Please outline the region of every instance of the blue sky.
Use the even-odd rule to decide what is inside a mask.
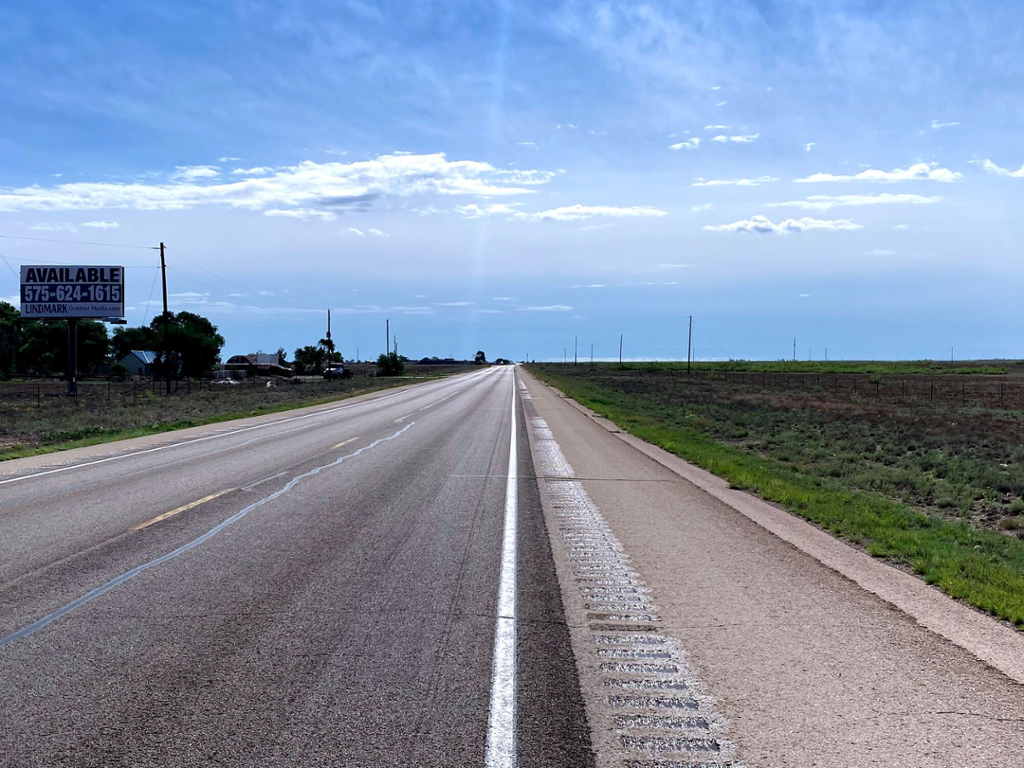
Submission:
[[[1024,235],[1024,6],[1015,2],[866,2],[490,3],[234,2],[38,3],[13,1],[0,8],[0,251],[15,269],[24,259],[128,265],[128,321],[140,323],[157,311],[152,250],[39,239],[147,246],[167,242],[171,306],[207,314],[228,338],[225,354],[312,344],[324,333],[326,307],[334,308],[334,334],[345,356],[378,354],[387,317],[409,356],[474,354],[558,360],[578,336],[581,356],[612,357],[623,333],[627,358],[686,358],[685,319],[694,314],[697,358],[790,356],[795,336],[800,358],[914,358],[1023,356],[1020,244]],[[18,293],[14,274],[0,266],[0,297]]]

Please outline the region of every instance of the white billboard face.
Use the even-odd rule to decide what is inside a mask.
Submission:
[[[21,312],[23,317],[44,318],[78,318],[114,319],[124,317],[124,268],[119,266],[70,266],[66,265],[40,266],[23,266],[21,268]]]

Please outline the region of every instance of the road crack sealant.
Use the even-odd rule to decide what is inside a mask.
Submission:
[[[579,622],[571,630],[599,768],[725,768],[743,768],[736,756],[736,746],[728,737],[728,721],[717,712],[714,698],[688,662],[688,653],[677,640],[661,632],[661,616],[647,586],[629,563],[630,559],[568,463],[543,417],[527,414],[538,473],[554,519],[552,534],[568,565],[563,582],[567,608]]]
[[[338,466],[348,460],[356,457],[380,444],[397,438],[417,423],[411,422],[387,437],[380,438],[351,453],[292,477],[286,484],[276,491],[256,501],[229,517],[200,536],[174,550],[125,572],[38,620],[0,639],[0,649],[12,643],[30,636],[57,620],[153,567],[163,564],[197,547],[260,507],[279,498],[290,491],[301,481]]]

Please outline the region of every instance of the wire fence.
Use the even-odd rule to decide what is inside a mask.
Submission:
[[[865,398],[888,402],[932,402],[968,406],[1013,409],[1024,409],[1024,381],[1017,377],[1007,378],[968,374],[935,375],[929,374],[886,374],[771,372],[720,371],[712,369],[692,370],[689,374],[684,370],[674,371],[670,375],[769,391],[804,392],[810,394]]]

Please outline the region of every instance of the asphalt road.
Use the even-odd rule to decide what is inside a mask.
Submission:
[[[512,368],[498,368],[328,406],[74,454],[4,464],[0,489],[0,765],[14,766],[483,766],[489,745],[511,744],[520,766],[591,766],[588,732],[552,557]],[[496,691],[496,643],[504,548],[518,575],[514,619],[513,689]],[[515,694],[511,722],[494,724],[491,704]],[[517,481],[509,485],[509,456],[514,443]],[[507,536],[509,497],[514,536]]]

